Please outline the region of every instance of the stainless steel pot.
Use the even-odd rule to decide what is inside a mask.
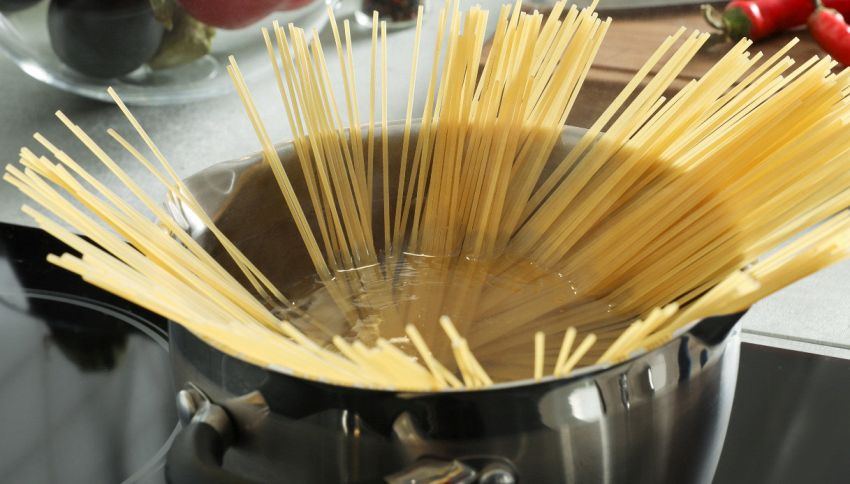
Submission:
[[[737,376],[740,343],[739,314],[704,320],[661,348],[610,368],[588,368],[568,378],[500,384],[486,390],[409,393],[351,388],[310,381],[250,364],[216,349],[174,323],[170,329],[171,355],[180,411],[186,425],[169,455],[166,473],[172,482],[356,482],[422,482],[711,483],[728,424]],[[257,155],[216,166],[187,180],[192,190],[222,228],[274,282],[282,285],[312,272],[270,172]],[[177,203],[171,207],[222,262],[227,261],[218,246]],[[581,130],[566,128],[551,157],[558,160],[578,140]],[[401,125],[390,126],[391,152],[400,151]],[[287,166],[297,164],[291,143],[278,147]],[[293,168],[293,185],[304,186]]]

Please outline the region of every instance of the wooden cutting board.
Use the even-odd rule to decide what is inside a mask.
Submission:
[[[703,31],[712,31],[703,18],[699,6],[686,6],[624,11],[599,12],[601,17],[611,16],[613,21],[568,120],[568,124],[587,127],[598,117],[664,39],[682,26]],[[712,38],[701,50],[672,85],[670,95],[680,88],[688,81],[705,73],[734,44],[719,37]],[[814,55],[825,55],[804,29],[798,29],[756,43],[749,49],[753,52],[762,51],[766,58],[796,36],[802,41],[792,49],[790,55],[800,62]]]

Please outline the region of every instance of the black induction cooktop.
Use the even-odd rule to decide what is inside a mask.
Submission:
[[[163,483],[165,454],[178,426],[167,352],[167,333],[164,319],[93,287],[44,261],[46,254],[66,252],[65,246],[35,229],[0,223],[0,446],[0,483]],[[731,422],[714,483],[850,483],[850,361],[744,343],[742,348],[740,371]]]

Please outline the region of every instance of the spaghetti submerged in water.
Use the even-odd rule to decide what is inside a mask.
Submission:
[[[368,125],[362,128],[349,22],[340,27],[329,10],[343,93],[334,93],[321,42],[293,25],[261,31],[299,162],[285,167],[257,111],[235,59],[227,67],[268,163],[335,317],[301,305],[273,284],[208,216],[140,124],[112,89],[110,94],[152,154],[154,161],[113,129],[108,133],[207,226],[237,268],[231,274],[140,188],[101,147],[61,112],[58,117],[154,216],[149,220],[42,136],[34,135],[48,155],[23,148],[19,167],[10,165],[4,177],[56,218],[24,206],[36,223],[80,253],[50,256],[50,261],[82,276],[87,281],[170,318],[222,350],[259,365],[337,384],[412,390],[483,387],[514,378],[564,377],[585,364],[612,364],[666,342],[684,326],[706,316],[740,311],[759,299],[846,256],[850,233],[850,148],[847,70],[834,73],[835,61],[814,57],[796,67],[786,55],[793,42],[768,59],[747,52],[751,42],[742,39],[712,69],[668,99],[662,95],[709,36],[682,29],[666,39],[565,158],[553,159],[553,150],[611,20],[599,19],[592,6],[581,10],[562,1],[547,15],[521,13],[519,3],[500,9],[490,54],[479,72],[488,13],[476,6],[461,14],[456,1],[439,12],[436,40],[420,122],[413,124],[422,14],[418,15],[400,154],[390,154],[388,120],[388,68],[386,26],[374,20],[371,40]],[[308,192],[299,198],[289,177],[299,168]],[[288,322],[274,315],[286,307]]]

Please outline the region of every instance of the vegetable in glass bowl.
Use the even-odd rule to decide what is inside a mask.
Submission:
[[[130,73],[145,64],[157,52],[165,30],[164,25],[155,17],[149,0],[131,0],[108,2],[97,0],[50,0],[47,19],[50,42],[54,52],[65,64],[81,73],[92,77],[109,79]]]
[[[225,29],[235,29],[250,25],[276,11],[287,11],[300,8],[308,4],[311,0],[253,0],[245,1],[223,0],[178,0],[181,7],[191,16],[209,25]]]
[[[243,12],[238,24],[223,25],[220,17],[214,26],[191,15],[189,5],[207,4],[207,15],[214,13],[237,22],[226,9],[210,10],[214,4],[230,4],[241,7],[251,4],[268,4],[270,0],[100,0],[0,0],[0,49],[30,76],[53,86],[94,99],[109,100],[105,87],[114,86],[126,102],[138,105],[172,104],[199,100],[230,92],[232,85],[226,71],[227,56],[233,54],[239,58],[242,70],[249,76],[260,75],[268,69],[266,53],[258,39],[260,27],[276,19],[283,24],[293,22],[304,28],[321,28],[327,20],[326,8],[338,0],[279,0],[265,10],[253,10],[250,17]]]

